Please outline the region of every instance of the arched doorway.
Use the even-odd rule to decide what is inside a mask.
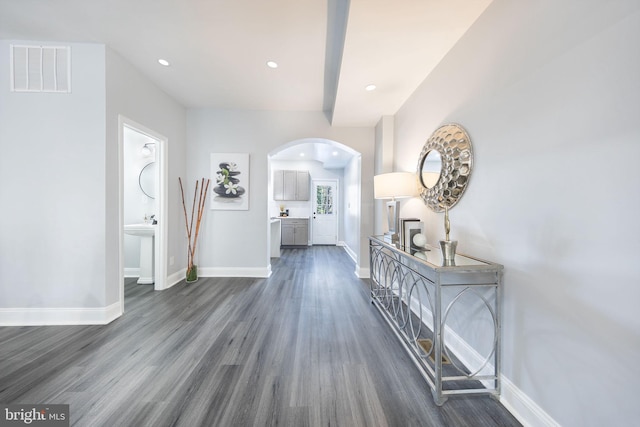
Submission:
[[[320,227],[317,205],[319,195],[318,188],[334,181],[336,186],[334,204],[336,219],[336,245],[343,246],[357,265],[359,263],[360,223],[361,154],[349,147],[336,141],[322,138],[305,138],[288,142],[271,151],[268,156],[268,205],[270,219],[280,215],[281,208],[288,209],[290,217],[309,218],[309,231],[307,244],[314,244],[314,234]],[[298,171],[309,171],[309,200],[274,200],[274,173],[281,170]],[[269,239],[272,249],[275,237],[271,235],[273,228],[269,226]]]

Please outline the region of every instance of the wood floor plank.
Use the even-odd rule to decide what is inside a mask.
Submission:
[[[495,400],[487,397],[453,398],[437,408],[427,386],[376,309],[369,302],[367,281],[356,278],[352,261],[340,247],[320,246],[282,250],[282,258],[272,259],[272,276],[268,279],[240,278],[203,278],[192,284],[181,283],[159,293],[150,285],[137,285],[134,279],[126,279],[124,316],[105,326],[0,327],[0,403],[68,403],[73,426],[352,426],[474,426],[519,426],[518,422]]]

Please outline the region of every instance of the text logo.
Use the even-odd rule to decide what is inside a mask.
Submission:
[[[30,426],[39,427],[69,427],[69,405],[65,404],[54,404],[50,405],[42,404],[0,404],[0,427]]]

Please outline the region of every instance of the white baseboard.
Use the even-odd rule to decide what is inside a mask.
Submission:
[[[501,374],[501,390],[500,401],[507,410],[521,423],[526,427],[560,427],[560,425],[530,398],[503,374]],[[446,324],[444,332],[447,346],[460,362],[466,366],[480,366],[484,363],[485,357],[481,355],[461,337],[450,328]],[[422,304],[422,311],[428,315],[423,316],[423,323],[433,331],[433,317],[429,308]],[[492,375],[495,367],[491,364],[487,364],[479,373],[479,375],[487,374]],[[420,306],[419,300],[412,298],[411,305],[411,310],[416,313]]]
[[[140,276],[140,268],[124,268],[124,277],[127,278],[136,278]]]
[[[355,263],[355,269],[354,273],[357,277],[362,279],[366,279],[370,277],[370,273],[369,268],[363,268],[359,266],[356,253],[343,241],[339,241],[337,245],[338,246],[344,247],[344,249],[350,257]]]
[[[263,268],[243,267],[204,267],[202,268],[198,267],[198,277],[241,277],[264,278],[268,278],[271,274],[271,266],[269,265]]]
[[[356,268],[355,273],[358,278],[362,279],[366,279],[370,278],[370,269],[361,267],[358,265],[356,265]]]
[[[339,242],[342,244],[338,245],[344,247],[344,249],[353,261],[357,264],[357,256],[355,252],[344,242]]]
[[[518,388],[506,377],[502,375],[502,387],[500,401],[505,408],[525,427],[560,427],[560,424],[558,423],[523,392]]]
[[[238,268],[216,267],[198,267],[198,277],[241,277],[266,278],[271,277],[272,272],[270,263],[266,268]],[[186,267],[172,274],[167,277],[167,289],[184,280],[186,276]]]
[[[174,273],[169,275],[166,280],[167,285],[165,289],[167,289],[175,285],[186,278],[186,268],[184,268]]]
[[[34,326],[57,325],[101,325],[109,323],[122,315],[120,301],[106,307],[88,308],[4,308],[0,309],[0,326]]]

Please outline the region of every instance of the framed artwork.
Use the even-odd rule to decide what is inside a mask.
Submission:
[[[416,246],[413,242],[413,237],[417,234],[424,234],[423,222],[417,223],[410,223],[406,230],[405,229],[406,237],[410,243],[408,246],[410,255],[414,255],[418,251],[429,250],[421,247]]]
[[[249,153],[211,153],[211,173],[212,189],[210,207],[214,210],[249,210]]]
[[[412,219],[402,219],[402,241],[401,243],[405,251],[413,254],[417,249],[413,243],[413,238],[415,235],[423,232],[423,223],[418,219],[410,218]]]

